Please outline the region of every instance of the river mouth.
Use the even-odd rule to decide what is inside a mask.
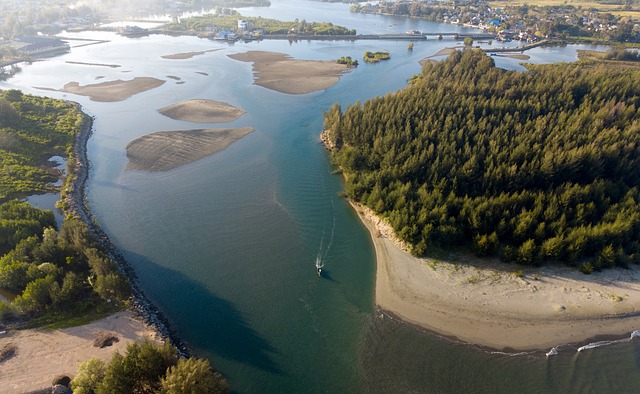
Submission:
[[[624,384],[637,388],[638,372],[631,369],[638,345],[629,342],[577,356],[562,353],[550,361],[542,355],[512,357],[488,352],[440,338],[378,315],[373,305],[375,261],[370,237],[354,212],[338,194],[343,190],[340,177],[335,175],[319,139],[323,113],[336,101],[343,106],[400,89],[411,75],[421,70],[418,61],[452,44],[430,40],[416,45],[410,54],[406,42],[273,42],[222,44],[190,37],[151,36],[134,40],[108,35],[109,44],[76,48],[69,54],[25,67],[21,74],[0,85],[77,101],[95,118],[94,134],[87,145],[91,168],[87,189],[88,201],[98,221],[138,274],[141,288],[161,309],[184,340],[228,376],[237,392],[297,392],[302,386],[313,392],[571,392],[573,387],[595,387],[601,391]],[[201,97],[231,104],[248,112],[223,127],[252,127],[256,130],[220,152],[164,172],[127,171],[126,145],[132,140],[157,131],[194,128],[194,123],[164,118],[157,110],[178,102]],[[361,66],[342,76],[339,83],[325,90],[296,96],[279,93],[254,85],[251,65],[231,59],[226,55],[256,50],[286,53],[297,59],[332,60],[348,55],[359,59],[365,51],[390,50],[391,61]],[[68,83],[70,74],[82,85],[137,76],[166,80],[163,85],[118,102],[95,102],[75,94],[34,89],[36,85],[58,90]],[[531,61],[574,58],[571,50],[532,50]],[[612,364],[620,367],[599,381],[592,372]],[[193,51],[204,54],[187,59],[166,59],[162,56]],[[318,255],[324,256],[323,276],[319,278],[314,267]],[[518,68],[518,59],[496,59],[496,63]],[[366,17],[387,30],[391,22]],[[301,2],[302,7],[320,7],[319,3]],[[89,64],[117,65],[121,67],[102,67]],[[327,5],[327,10],[340,9],[337,5]]]

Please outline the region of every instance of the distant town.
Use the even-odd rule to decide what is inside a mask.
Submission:
[[[117,30],[121,35],[132,36],[150,34],[149,30],[138,26],[104,27],[109,22],[120,20],[149,20],[154,14],[169,22],[155,33],[192,34],[215,39],[227,40],[263,38],[267,35],[332,35],[356,36],[356,30],[324,24],[311,24],[304,21],[283,22],[270,30],[243,18],[241,13],[228,7],[239,8],[246,6],[270,6],[269,0],[227,0],[176,2],[157,0],[130,2],[120,0],[102,1],[94,0],[79,5],[75,2],[62,2],[47,0],[23,1],[9,0],[0,2],[0,78],[11,74],[11,67],[17,63],[46,55],[69,51],[69,44],[54,36],[62,31],[85,30]],[[354,4],[350,8],[350,12],[405,16],[461,25],[482,30],[501,41],[519,40],[529,44],[548,39],[625,45],[631,47],[640,45],[640,0],[629,0],[613,9],[610,2],[601,7],[585,6],[564,3],[560,5],[512,5],[479,0],[463,1],[424,1],[386,1]],[[179,18],[185,11],[209,9],[217,17],[205,23],[190,23]],[[421,35],[417,30],[407,34]]]

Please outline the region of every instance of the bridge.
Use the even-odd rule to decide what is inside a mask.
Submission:
[[[278,39],[301,40],[348,40],[352,41],[359,40],[426,40],[430,37],[434,38],[443,39],[448,38],[456,40],[463,39],[469,37],[475,40],[488,39],[495,39],[497,35],[484,33],[470,33],[448,32],[438,32],[432,33],[415,33],[379,34],[338,35],[315,35],[293,34],[269,34],[261,35],[258,39]]]

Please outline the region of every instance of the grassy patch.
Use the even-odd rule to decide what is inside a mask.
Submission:
[[[36,318],[32,319],[19,327],[20,329],[41,328],[51,330],[62,329],[84,325],[108,316],[112,314],[125,309],[124,306],[118,306],[111,304],[100,303],[102,304],[86,306],[62,311],[52,312]]]

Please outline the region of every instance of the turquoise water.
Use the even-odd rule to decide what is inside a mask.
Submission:
[[[622,343],[578,353],[575,346],[562,347],[558,356],[547,359],[544,351],[517,355],[496,353],[444,339],[381,315],[373,306],[375,259],[368,233],[339,194],[342,180],[332,170],[318,137],[322,127],[322,112],[338,101],[344,106],[401,88],[420,67],[416,61],[456,42],[432,40],[417,43],[410,53],[405,42],[304,42],[268,41],[228,45],[190,37],[153,36],[129,39],[101,33],[81,33],[82,37],[107,38],[109,43],[75,48],[67,55],[23,67],[23,72],[0,87],[74,100],[96,117],[94,135],[88,144],[92,167],[88,190],[90,205],[103,227],[137,271],[143,289],[166,314],[179,333],[198,355],[208,357],[229,378],[234,389],[242,393],[354,393],[363,392],[442,393],[481,392],[489,393],[640,392],[639,344]],[[252,84],[251,65],[229,59],[228,54],[256,50],[283,52],[300,59],[332,60],[345,55],[358,58],[367,50],[389,49],[393,59],[376,65],[364,64],[343,76],[338,84],[326,90],[305,95],[280,94]],[[125,146],[132,139],[156,131],[203,127],[252,126],[255,131],[222,152],[166,172],[126,171]],[[344,5],[274,0],[269,12],[309,20],[332,20],[359,30],[380,26],[394,33],[412,29],[426,30],[434,26],[396,18],[343,14]],[[167,81],[164,85],[121,102],[99,103],[77,96],[38,88],[59,89],[70,80],[86,84],[148,75]],[[171,120],[157,113],[158,108],[191,98],[206,98],[231,103],[248,113],[231,123],[203,125]],[[575,47],[567,48],[537,48],[529,53],[535,63],[575,60]],[[164,54],[220,49],[185,60],[161,59]],[[326,261],[324,279],[316,277],[314,263],[319,255]],[[516,60],[501,58],[495,60],[504,68],[521,68]],[[121,65],[113,67],[72,64],[67,61]],[[443,32],[455,27],[436,24]]]

